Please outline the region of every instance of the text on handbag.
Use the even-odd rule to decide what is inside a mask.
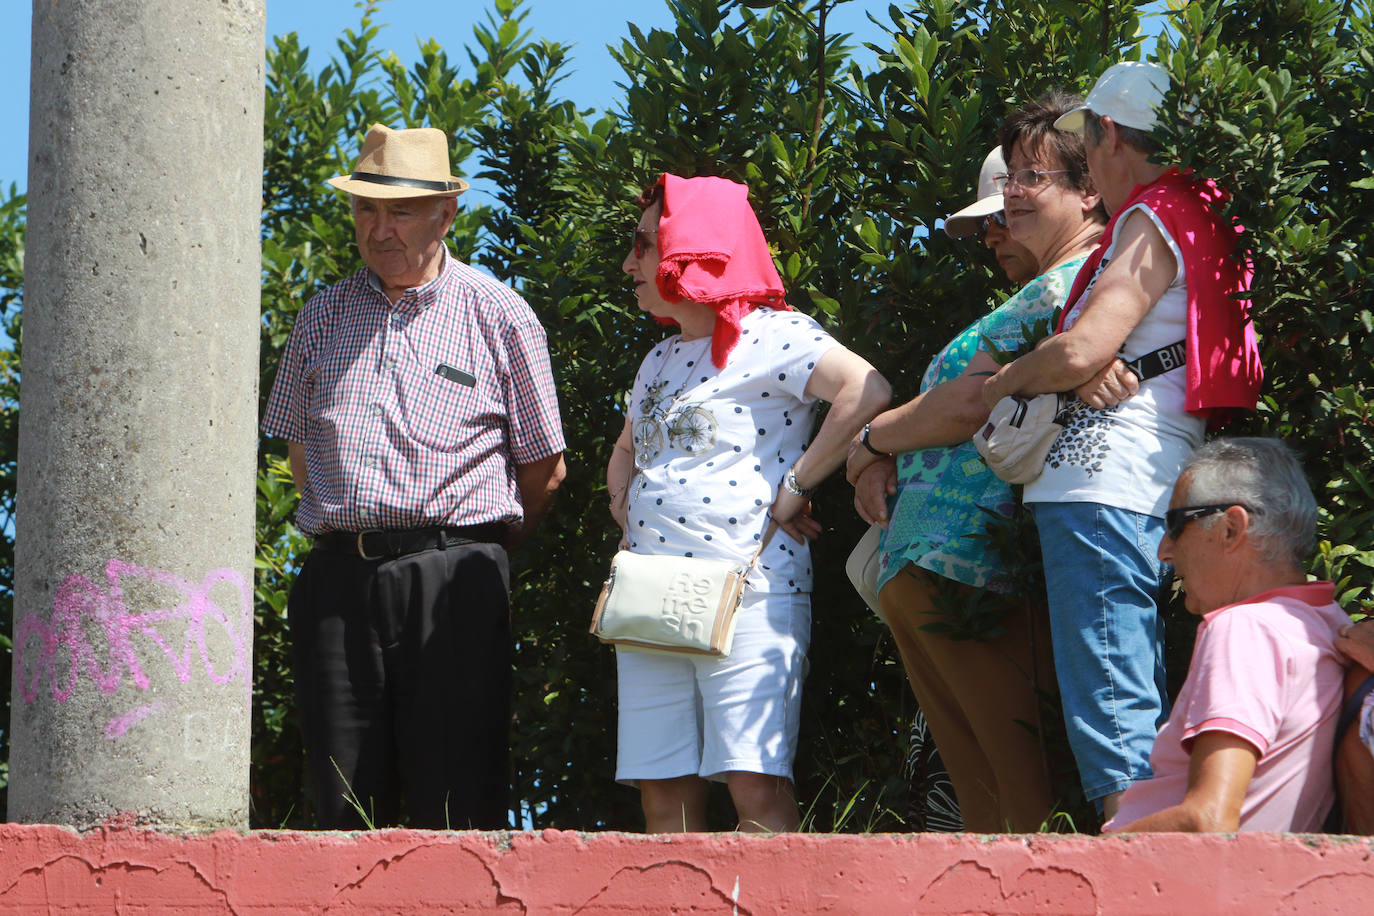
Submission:
[[[690,638],[700,638],[707,622],[706,616],[714,611],[705,598],[712,593],[712,577],[694,577],[682,570],[670,579],[661,604],[661,620],[669,629],[679,631]]]

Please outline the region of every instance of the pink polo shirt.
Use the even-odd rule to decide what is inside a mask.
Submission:
[[[1343,661],[1332,643],[1349,618],[1333,600],[1334,585],[1321,581],[1264,592],[1203,615],[1188,675],[1169,718],[1157,736],[1151,756],[1154,777],[1134,783],[1125,792],[1118,814],[1103,827],[1105,833],[1181,802],[1187,789],[1191,740],[1204,731],[1225,731],[1250,742],[1260,755],[1240,813],[1240,831],[1309,832],[1319,830],[1334,801],[1332,758],[1335,729],[1342,695]]]

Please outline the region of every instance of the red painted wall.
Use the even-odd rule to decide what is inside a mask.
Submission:
[[[558,832],[499,834],[386,831],[358,834],[270,832],[178,836],[137,829],[100,829],[81,834],[50,826],[0,825],[0,913],[275,914],[561,913],[880,914],[1232,914],[1313,913],[1331,916],[1374,913],[1374,842],[1366,838],[1252,835],[1238,837],[1165,835],[1104,839],[1086,837],[937,835],[791,835],[766,838],[738,835],[698,835],[676,838]]]

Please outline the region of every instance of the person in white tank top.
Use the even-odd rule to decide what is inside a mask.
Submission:
[[[1127,785],[1151,775],[1149,755],[1156,732],[1166,717],[1162,627],[1157,608],[1162,569],[1156,555],[1171,486],[1185,460],[1202,439],[1205,421],[1184,410],[1184,373],[1181,369],[1141,382],[1125,363],[1184,338],[1187,319],[1186,268],[1178,246],[1148,206],[1123,207],[1139,191],[1171,171],[1168,165],[1152,162],[1154,112],[1168,85],[1168,75],[1152,64],[1128,63],[1108,68],[1082,106],[1056,122],[1057,129],[1084,130],[1089,172],[1115,224],[1086,266],[1088,288],[1070,304],[1061,331],[987,380],[983,395],[990,406],[1004,397],[1074,391],[1079,399],[1040,476],[1023,494],[1040,528],[1056,666],[1070,737],[1085,795],[1111,818]],[[1008,162],[1010,178],[1004,190],[1009,226],[1014,238],[1034,225],[1038,198],[1019,177],[1043,168],[1030,150],[1016,150]]]

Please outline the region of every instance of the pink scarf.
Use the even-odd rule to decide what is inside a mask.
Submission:
[[[748,202],[748,190],[744,185],[719,177],[684,178],[666,173],[659,182],[664,188],[663,211],[658,227],[659,268],[655,279],[660,293],[667,302],[691,301],[711,306],[717,313],[712,339],[712,359],[717,368],[723,368],[741,333],[741,318],[760,305],[779,310],[791,310],[784,300],[784,290],[758,220]]]
[[[1137,186],[1108,223],[1098,245],[1078,273],[1060,319],[1058,331],[1093,278],[1111,241],[1118,218],[1138,202],[1148,207],[1165,227],[1183,255],[1187,298],[1186,361],[1186,408],[1190,413],[1208,417],[1210,429],[1219,428],[1238,409],[1253,410],[1264,376],[1247,301],[1234,299],[1231,294],[1249,290],[1253,271],[1248,261],[1243,267],[1232,255],[1244,229],[1226,227],[1215,211],[1229,196],[1211,180],[1203,182],[1172,169],[1148,185]]]

